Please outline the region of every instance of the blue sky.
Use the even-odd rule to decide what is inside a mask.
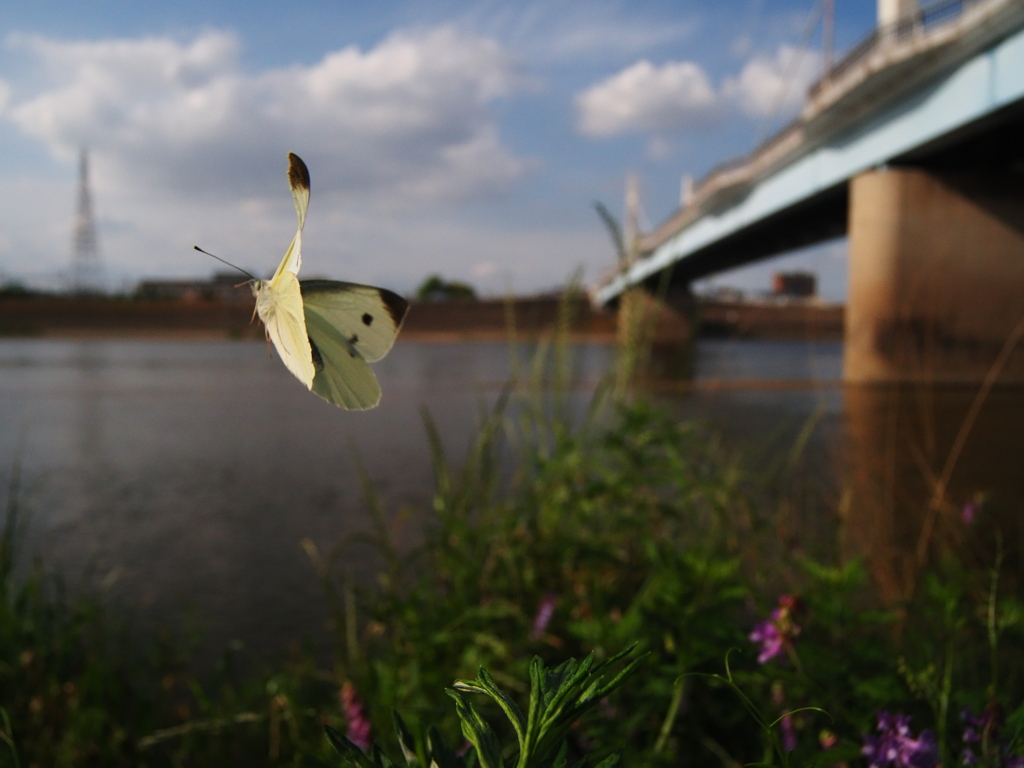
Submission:
[[[369,282],[408,292],[432,272],[468,281],[488,294],[554,289],[578,271],[590,282],[613,264],[613,252],[591,204],[597,199],[621,213],[625,177],[639,174],[648,224],[655,225],[677,206],[682,174],[702,175],[717,163],[746,151],[799,107],[802,89],[820,70],[820,33],[802,53],[799,46],[816,0],[556,1],[326,2],[45,2],[0,5],[0,279],[54,286],[67,278],[74,214],[77,146],[90,147],[101,256],[112,287],[125,287],[141,277],[207,276],[217,266],[189,249],[196,243],[258,274],[274,269],[291,237],[295,222],[285,176],[287,150],[305,158],[312,176],[312,197],[304,242],[304,275]],[[823,292],[832,299],[845,295],[844,244],[837,243],[714,279],[713,284],[765,290],[775,268],[809,267],[820,273]],[[836,0],[836,48],[842,51],[872,29],[876,4],[868,0]]]

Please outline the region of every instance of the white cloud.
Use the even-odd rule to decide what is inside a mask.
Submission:
[[[553,223],[531,219],[529,213],[478,220],[464,208],[409,207],[398,217],[343,197],[344,193],[317,193],[315,184],[304,236],[303,277],[324,277],[378,285],[409,293],[430,273],[439,272],[452,279],[468,280],[481,291],[498,296],[511,289],[529,292],[561,286],[577,265],[594,263],[594,255],[608,252],[605,234],[589,220]],[[265,201],[255,198],[214,201],[184,197],[160,207],[143,195],[96,194],[95,199],[100,256],[112,286],[121,287],[140,277],[180,277],[208,275],[225,267],[192,249],[194,243],[261,276],[274,271],[295,229],[295,215],[286,182],[284,157],[279,157]],[[0,178],[0,276],[47,288],[66,288],[71,254],[75,194],[73,170],[69,168],[68,179]]]
[[[649,154],[654,157],[663,156],[669,146],[665,137],[696,128],[706,127],[722,117],[729,106],[748,117],[760,118],[793,113],[802,103],[807,89],[820,70],[821,57],[817,51],[800,51],[792,46],[782,45],[773,56],[758,55],[749,60],[737,75],[724,78],[719,89],[713,85],[708,75],[698,64],[691,62],[670,62],[657,66],[646,60],[637,62],[606,79],[591,86],[576,96],[579,132],[587,136],[604,137],[633,132],[650,134],[654,141],[649,146]]]
[[[41,284],[59,283],[68,268],[75,199],[75,161],[79,145],[89,145],[100,253],[109,274],[127,277],[203,275],[221,267],[190,249],[195,243],[262,275],[276,266],[294,230],[295,216],[285,178],[286,150],[298,152],[311,168],[313,194],[305,232],[305,273],[411,289],[429,270],[466,275],[484,252],[494,259],[510,257],[512,244],[531,236],[543,241],[543,227],[528,234],[497,233],[472,222],[458,202],[496,200],[536,167],[536,161],[515,155],[501,140],[493,103],[530,85],[502,46],[488,38],[442,27],[392,33],[371,49],[346,47],[309,64],[253,71],[241,64],[239,41],[231,34],[210,31],[183,42],[163,37],[77,42],[22,36],[7,39],[29,65],[28,77],[12,81],[8,108],[0,116],[7,129],[42,144],[57,161],[52,172],[29,166],[0,178],[0,271]],[[550,282],[552,264],[566,257],[565,238],[554,237],[548,246],[529,241],[544,269],[531,279]]]
[[[739,74],[724,81],[721,94],[731,102],[746,116],[758,118],[794,112],[802,104],[809,86],[820,73],[821,57],[817,51],[801,51],[789,45],[782,45],[772,57],[759,55],[747,62]]]
[[[318,63],[248,73],[239,64],[239,43],[231,33],[207,32],[184,44],[166,37],[75,42],[20,36],[8,41],[38,61],[49,75],[49,84],[38,92],[14,98],[6,116],[26,135],[43,140],[56,157],[69,158],[80,144],[89,145],[111,182],[123,187],[178,192],[252,194],[266,191],[269,168],[276,174],[286,149],[317,161],[314,172],[321,189],[334,188],[382,198],[413,196],[433,200],[503,191],[527,168],[499,139],[489,107],[494,100],[513,93],[523,84],[514,63],[496,41],[443,28],[393,33],[367,52],[351,46],[325,55]]]
[[[709,123],[717,115],[719,100],[707,75],[701,67],[692,62],[671,62],[658,67],[646,60],[642,60],[577,95],[576,101],[579,117],[579,129],[584,135],[601,137],[636,131],[658,134],[673,133]]]

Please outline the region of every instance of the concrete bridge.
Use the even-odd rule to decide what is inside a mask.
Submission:
[[[716,168],[696,185],[682,207],[655,231],[637,236],[631,244],[632,259],[594,289],[597,302],[614,303],[630,286],[669,287],[659,295],[670,304],[684,302],[691,280],[846,234],[850,244],[844,376],[850,382],[979,382],[1001,361],[1002,380],[1024,382],[1024,349],[1006,349],[1024,318],[1024,0],[879,0],[879,27],[812,85],[799,118],[745,157]]]

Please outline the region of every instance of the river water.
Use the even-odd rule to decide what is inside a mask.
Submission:
[[[368,526],[359,466],[390,511],[428,505],[432,487],[430,453],[421,415],[428,411],[456,461],[465,449],[481,411],[492,402],[515,368],[507,343],[421,343],[403,340],[375,368],[385,395],[379,408],[361,413],[341,411],[305,391],[263,344],[248,341],[0,340],[0,482],[5,489],[15,464],[23,470],[18,508],[31,514],[27,546],[73,584],[87,584],[132,615],[200,631],[211,648],[237,638],[260,655],[275,652],[306,636],[324,636],[325,602],[301,541],[308,538],[323,552],[345,537]],[[695,384],[684,392],[658,388],[654,395],[684,416],[698,419],[760,460],[790,451],[802,429],[811,426],[805,465],[827,487],[835,481],[851,433],[869,459],[900,437],[876,434],[892,413],[871,396],[867,405],[840,388],[842,344],[818,342],[705,340],[697,346]],[[582,408],[613,359],[609,345],[582,342],[573,347],[573,399]],[[978,444],[993,440],[1008,451],[1002,432],[1024,426],[1020,395],[996,393],[978,426]],[[979,468],[975,476],[958,476],[958,494],[992,486],[993,458],[970,458]],[[392,523],[399,542],[414,540],[416,522],[397,516]],[[972,394],[960,392],[948,406],[950,424],[958,424]],[[370,554],[347,561],[350,570],[372,569]],[[931,450],[939,456],[948,437],[932,436]]]

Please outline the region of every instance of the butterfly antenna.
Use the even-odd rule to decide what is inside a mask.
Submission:
[[[198,246],[193,246],[195,250],[205,254],[241,272],[246,275],[252,280],[257,281],[259,279],[247,271],[203,249]]]

